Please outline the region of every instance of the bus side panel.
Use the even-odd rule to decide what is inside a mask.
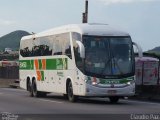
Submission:
[[[24,73],[26,72],[24,70],[20,70],[19,73],[20,77],[19,75],[20,79],[20,87],[24,89],[26,89],[26,77]]]

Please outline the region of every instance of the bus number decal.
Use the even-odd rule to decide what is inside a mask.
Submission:
[[[25,62],[20,62],[20,68],[22,69],[27,68],[27,63]]]

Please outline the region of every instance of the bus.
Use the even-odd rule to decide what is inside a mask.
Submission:
[[[74,102],[80,97],[109,97],[110,102],[114,103],[118,102],[119,98],[123,97],[132,96],[135,94],[135,60],[134,56],[133,43],[129,34],[125,32],[114,29],[107,24],[85,23],[87,24],[78,24],[66,25],[61,27],[55,28],[39,33],[27,36],[25,36],[21,39],[20,46],[19,58],[20,66],[20,87],[29,91],[31,97],[40,97],[45,96],[49,93],[55,93],[62,94],[67,97],[70,102]]]

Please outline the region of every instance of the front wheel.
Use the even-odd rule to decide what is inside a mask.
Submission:
[[[119,97],[109,97],[111,103],[117,103],[119,101]]]
[[[71,81],[68,83],[67,90],[68,100],[71,102],[75,102],[77,98],[78,97],[74,95],[73,92],[73,87]]]

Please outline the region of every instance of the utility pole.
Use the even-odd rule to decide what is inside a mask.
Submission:
[[[85,11],[82,15],[82,22],[84,23],[88,23],[88,0],[86,0],[85,5]]]

